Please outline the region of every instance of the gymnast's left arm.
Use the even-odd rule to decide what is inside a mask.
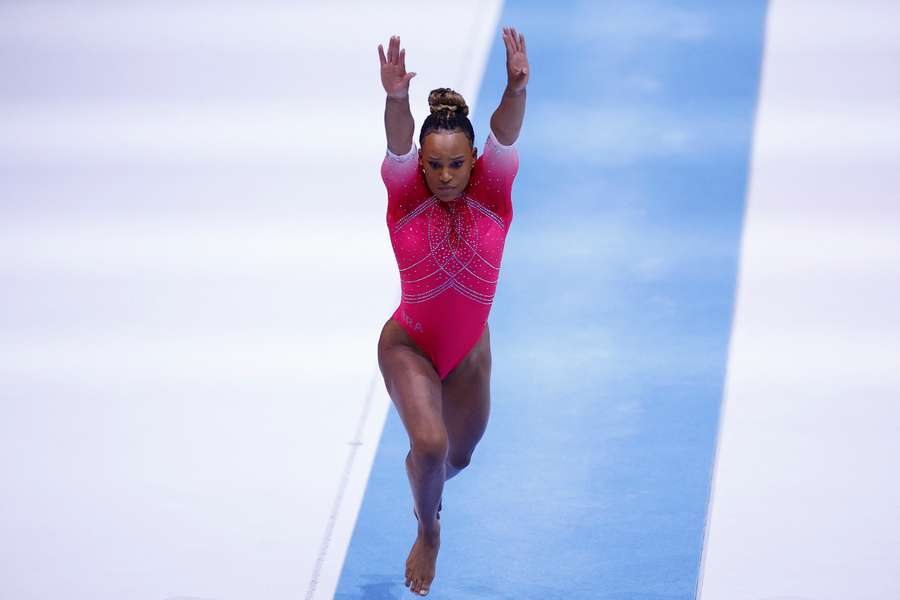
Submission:
[[[526,86],[529,76],[529,68],[526,50],[524,34],[517,33],[515,28],[503,27],[503,38],[506,50],[508,82],[503,94],[499,105],[491,117],[490,126],[498,142],[505,146],[511,145],[517,140],[524,118],[526,94]]]

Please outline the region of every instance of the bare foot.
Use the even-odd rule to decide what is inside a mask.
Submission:
[[[406,562],[406,575],[405,584],[412,592],[423,596],[427,594],[435,575],[436,560],[440,545],[440,521],[435,519],[433,523],[432,532],[426,533],[420,524],[418,535]]]

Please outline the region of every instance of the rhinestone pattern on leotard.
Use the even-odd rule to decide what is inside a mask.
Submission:
[[[476,161],[463,196],[447,202],[438,200],[428,187],[415,159],[419,152],[413,143],[408,152],[401,156],[387,152],[381,171],[388,194],[388,205],[385,217],[399,271],[402,299],[391,317],[404,328],[414,344],[429,358],[442,381],[453,371],[483,335],[495,296],[505,240],[512,221],[511,187],[518,167],[518,158],[514,147],[501,147],[491,131],[485,143],[485,151]]]
[[[403,301],[412,304],[426,301],[451,289],[476,302],[488,305],[492,303],[499,276],[500,267],[496,244],[487,245],[482,242],[494,236],[503,236],[505,227],[501,217],[468,196],[464,196],[461,200],[442,202],[433,197],[423,203],[413,211],[395,223],[393,231],[396,235],[406,228],[420,228],[410,234],[423,234],[427,244],[423,256],[406,265],[399,265]],[[500,228],[500,232],[491,232],[494,227]]]

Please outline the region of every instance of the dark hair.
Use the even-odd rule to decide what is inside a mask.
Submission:
[[[469,111],[465,101],[460,94],[449,88],[438,88],[431,91],[428,98],[431,113],[425,120],[422,126],[419,139],[419,146],[422,147],[426,135],[435,131],[454,131],[461,130],[470,141],[470,145],[474,146],[474,129],[467,116]]]

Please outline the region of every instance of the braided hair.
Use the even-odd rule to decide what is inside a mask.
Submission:
[[[460,94],[449,88],[438,88],[431,91],[428,98],[431,113],[425,120],[422,126],[419,139],[419,147],[421,148],[427,134],[437,131],[462,131],[470,141],[470,145],[474,147],[474,130],[470,121],[467,117],[469,110],[464,99]]]

